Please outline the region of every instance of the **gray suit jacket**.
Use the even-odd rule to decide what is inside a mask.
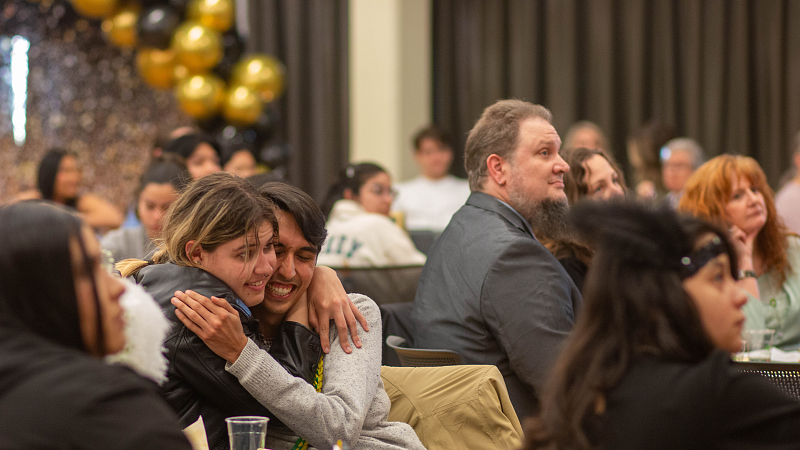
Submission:
[[[558,355],[562,344],[574,324],[576,313],[582,301],[580,293],[563,268],[547,249],[535,239],[527,222],[496,198],[480,192],[473,192],[432,247],[421,276],[412,313],[414,332],[413,344],[417,347],[450,349],[459,353],[467,364],[489,364],[497,366],[503,375],[513,404],[520,418],[534,414],[538,404],[538,394]]]

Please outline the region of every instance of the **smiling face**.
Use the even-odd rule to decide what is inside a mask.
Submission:
[[[276,269],[268,281],[263,307],[267,310],[269,314],[281,320],[288,310],[294,305],[307,289],[313,277],[317,254],[316,248],[309,243],[304,236],[293,215],[284,211],[278,211],[277,216],[280,230],[278,242],[275,247],[277,262]]]
[[[727,221],[736,226],[749,235],[757,233],[762,229],[767,220],[767,210],[763,193],[753,186],[748,178],[740,177],[733,180],[730,197],[724,208]]]
[[[563,178],[565,173],[569,171],[569,166],[558,153],[561,145],[561,141],[554,127],[547,121],[538,117],[528,119],[520,123],[519,144],[510,158],[510,175],[507,185],[511,206],[520,211],[528,210],[530,206],[548,200],[566,201]]]
[[[710,261],[694,275],[684,280],[682,284],[684,289],[694,301],[699,313],[701,321],[707,334],[715,346],[733,353],[741,350],[741,333],[745,318],[742,308],[747,301],[746,295],[731,275],[729,256],[723,253]],[[709,233],[700,240],[700,246],[705,245],[715,236]]]
[[[395,196],[395,192],[392,188],[391,179],[386,172],[379,172],[371,177],[363,184],[359,190],[358,195],[353,198],[356,201],[368,212],[385,215],[389,214],[391,206]]]
[[[586,172],[583,180],[587,187],[587,197],[600,200],[608,200],[614,198],[624,196],[624,191],[619,180],[619,175],[604,157],[600,155],[594,155],[582,163]]]
[[[206,142],[199,144],[187,159],[186,164],[188,170],[194,180],[202,178],[213,173],[221,172],[219,157],[213,147]]]
[[[77,197],[81,179],[81,175],[77,165],[76,159],[70,155],[65,155],[60,161],[54,184],[53,193],[53,200],[62,203],[67,200]]]
[[[147,232],[149,238],[154,239],[160,237],[163,217],[171,204],[178,198],[178,194],[170,183],[159,184],[155,183],[151,183],[146,185],[140,194],[137,209],[142,224]]]
[[[191,258],[197,266],[205,270],[223,281],[248,307],[260,304],[263,300],[267,279],[273,272],[276,265],[276,261],[273,238],[274,234],[272,227],[268,222],[264,222],[257,228],[255,233],[237,238],[220,245],[212,252],[206,251],[200,246],[193,250],[194,241],[189,241],[186,246],[186,252],[191,251]],[[257,248],[255,236],[257,232],[259,245]]]
[[[86,267],[80,247],[77,241],[73,241],[71,245],[72,262],[82,338],[85,346],[94,356],[103,356],[119,352],[124,348],[126,341],[124,332],[125,324],[120,299],[125,290],[123,284],[100,266],[100,247],[97,239],[89,228],[83,227],[82,236],[85,245],[90,267]],[[98,348],[97,309],[95,302],[95,285],[101,312],[101,321],[103,329],[103,337],[105,348]]]

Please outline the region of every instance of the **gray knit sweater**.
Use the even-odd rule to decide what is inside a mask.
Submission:
[[[361,349],[352,346],[353,352],[347,355],[338,344],[338,336],[335,326],[330,328],[331,352],[324,357],[322,393],[317,393],[310,384],[287,373],[267,352],[260,349],[250,339],[235,364],[226,364],[226,370],[238,378],[240,382],[254,397],[271,411],[291,429],[268,426],[266,447],[277,450],[291,450],[300,433],[314,449],[329,450],[340,438],[354,450],[369,449],[387,450],[424,448],[411,427],[404,423],[386,421],[391,404],[380,377],[382,341],[381,321],[379,308],[372,300],[362,294],[350,294],[351,299],[368,321],[370,331],[366,332],[359,326],[359,334],[363,345]]]

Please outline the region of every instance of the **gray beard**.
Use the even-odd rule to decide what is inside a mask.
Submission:
[[[571,236],[571,228],[568,223],[567,218],[569,210],[569,205],[567,199],[546,199],[539,201],[532,201],[524,195],[519,195],[516,193],[509,192],[509,199],[512,205],[529,223],[534,233],[537,237],[544,237],[554,240],[558,240],[567,238]]]

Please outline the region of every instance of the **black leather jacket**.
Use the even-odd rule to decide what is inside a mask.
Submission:
[[[133,276],[136,282],[142,285],[161,306],[172,325],[165,342],[169,364],[166,383],[162,387],[162,394],[179,416],[181,426],[185,427],[196,421],[202,414],[211,450],[229,449],[225,418],[234,416],[253,415],[270,417],[270,426],[281,425],[279,420],[244,389],[235,377],[225,371],[226,361],[212,352],[197,335],[184,326],[175,316],[175,307],[169,303],[175,291],[190,289],[208,297],[214,296],[226,299],[239,313],[245,335],[266,350],[265,342],[258,332],[258,324],[247,307],[225,283],[204,270],[169,263],[146,266]],[[284,321],[268,352],[290,373],[311,382],[322,353],[319,336],[300,324]]]

